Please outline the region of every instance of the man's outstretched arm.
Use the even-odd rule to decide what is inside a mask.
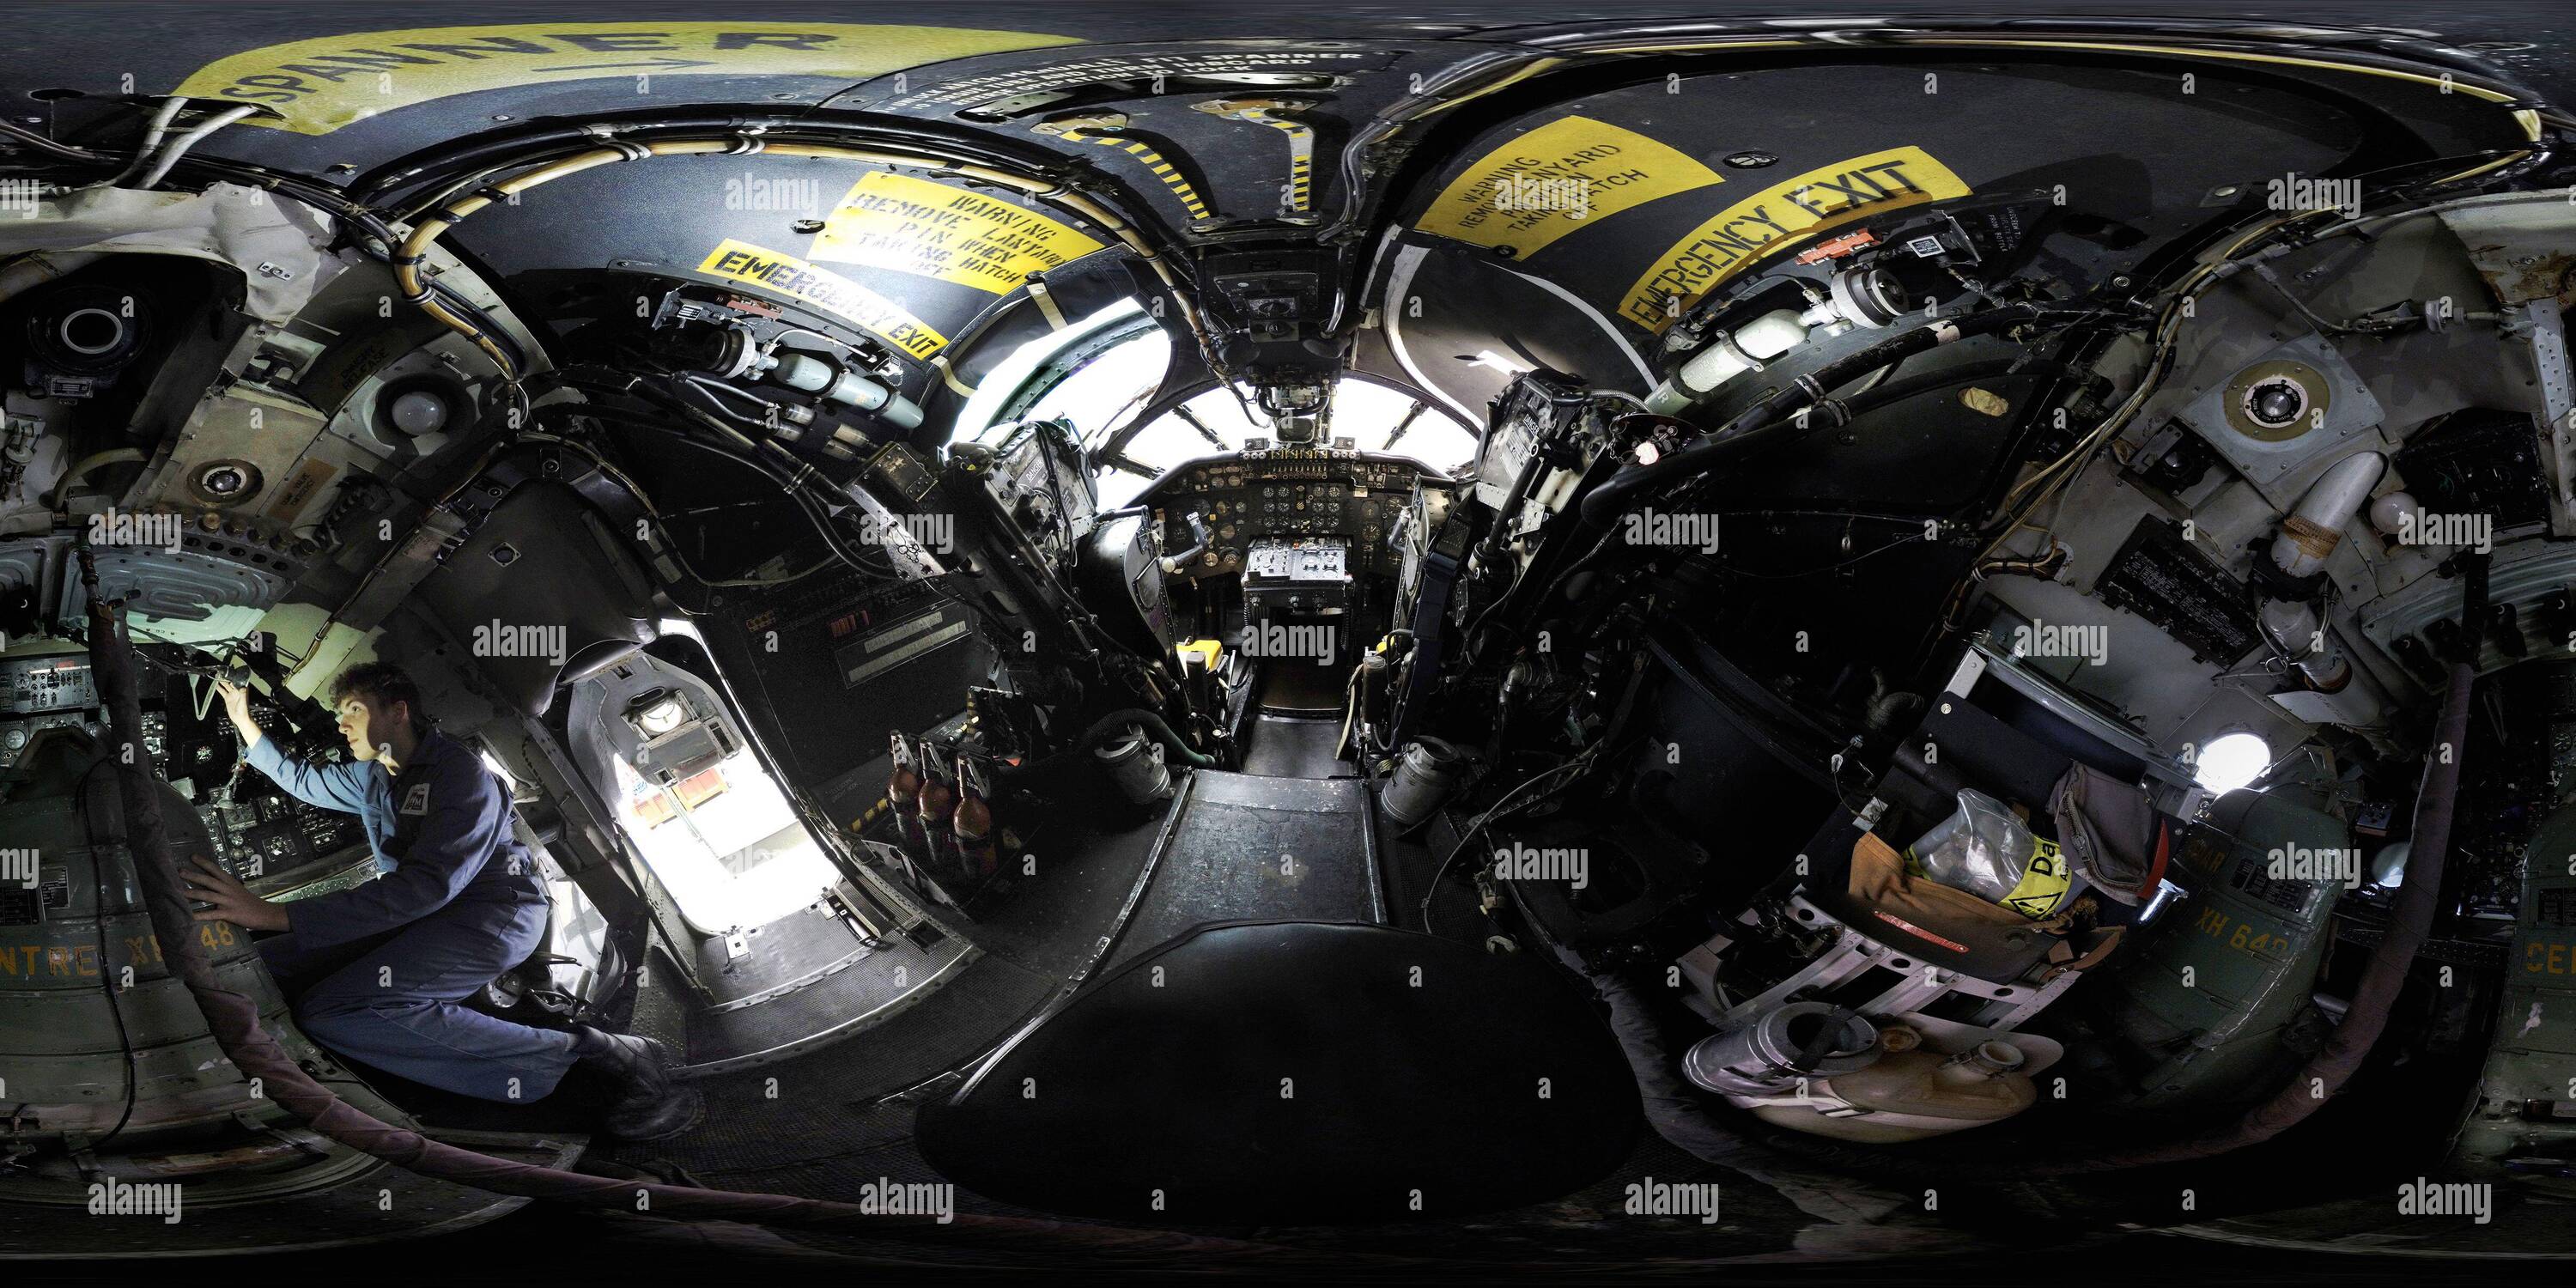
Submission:
[[[363,813],[367,766],[360,763],[316,764],[288,756],[273,739],[268,739],[249,711],[249,690],[220,679],[215,683],[231,722],[242,738],[250,764],[298,799],[315,806],[349,813]]]

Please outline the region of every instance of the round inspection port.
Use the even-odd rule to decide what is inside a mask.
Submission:
[[[124,339],[126,333],[125,322],[113,312],[100,307],[84,307],[65,314],[57,326],[57,335],[62,344],[71,351],[86,356],[95,356],[112,352]]]

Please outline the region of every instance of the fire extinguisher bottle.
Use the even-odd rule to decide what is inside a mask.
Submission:
[[[950,872],[954,869],[953,815],[957,804],[958,794],[937,746],[925,739],[922,744],[921,769],[923,781],[918,804],[917,820],[924,834],[928,861],[937,870]]]
[[[990,877],[998,866],[999,854],[994,842],[994,815],[985,794],[984,775],[980,766],[962,756],[958,760],[959,798],[953,817],[953,831],[967,876],[979,880]]]
[[[914,749],[900,732],[890,734],[892,766],[887,787],[887,801],[895,817],[902,847],[909,858],[916,862],[926,862],[929,856],[920,818],[920,797],[924,781],[918,768]]]

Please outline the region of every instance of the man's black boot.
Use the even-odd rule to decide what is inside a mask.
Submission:
[[[628,1141],[654,1141],[677,1135],[697,1125],[703,1110],[703,1094],[681,1082],[673,1075],[676,1063],[663,1043],[647,1037],[609,1033],[586,1025],[574,1025],[575,1051],[582,1063],[609,1080],[612,1099],[606,1114],[605,1128],[612,1135]]]

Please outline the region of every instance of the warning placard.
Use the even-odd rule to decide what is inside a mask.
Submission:
[[[1024,285],[1028,273],[1049,271],[1104,247],[1103,243],[1049,217],[998,198],[914,177],[879,171],[862,177],[837,204],[808,252],[813,258],[912,273],[1001,295]]]
[[[1487,247],[1509,246],[1522,259],[1591,222],[1654,199],[1723,182],[1722,177],[1690,155],[1637,132],[1586,117],[1567,116],[1530,132],[1480,157],[1445,188],[1426,210],[1416,230]]]
[[[1738,201],[1706,220],[1650,265],[1629,290],[1620,309],[1621,315],[1651,331],[1661,332],[1707,292],[1772,253],[1806,239],[1811,234],[1904,207],[1969,195],[1969,187],[1954,174],[1919,148],[1901,147],[1869,154],[1803,173]]]
[[[256,49],[215,61],[188,77],[173,93],[265,105],[283,117],[254,116],[245,123],[320,135],[385,111],[460,93],[588,78],[634,77],[645,94],[653,77],[670,75],[811,76],[857,82],[911,67],[981,54],[1083,43],[1073,37],[1041,33],[884,24],[638,21],[495,24],[379,31],[308,39]]]
[[[898,303],[869,288],[798,258],[726,238],[699,266],[699,271],[753,285],[775,293],[795,298],[854,322],[916,359],[927,359],[947,344],[947,338]]]

